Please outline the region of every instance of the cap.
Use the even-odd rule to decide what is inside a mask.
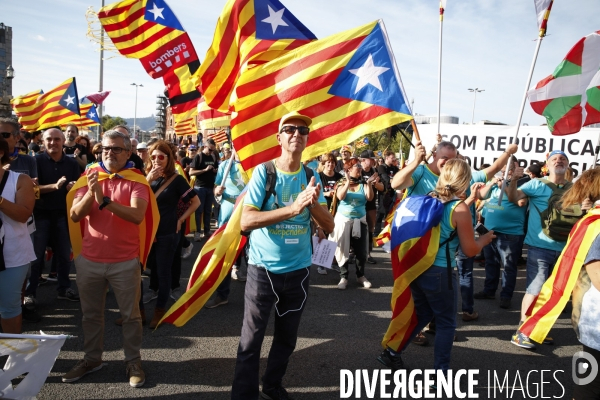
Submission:
[[[230,149],[231,147],[229,143],[225,143],[220,147]]]
[[[361,152],[360,157],[361,158],[366,159],[368,158],[372,159],[377,158],[372,150],[365,150]]]
[[[343,145],[340,151],[340,153],[347,152],[345,151],[352,153],[352,149],[351,146],[347,145]]]
[[[305,122],[308,127],[312,124],[312,119],[309,117],[301,114],[296,111],[293,111],[283,116],[280,121],[279,126],[278,132],[281,132],[282,127],[285,123],[287,121],[291,119],[299,119]]]
[[[559,150],[554,150],[548,154],[547,160],[548,160],[553,156],[557,154],[559,154],[566,158],[568,161],[568,156],[563,151]]]
[[[192,145],[189,145],[188,149],[197,149],[196,145],[190,144]]]
[[[148,147],[146,143],[144,142],[140,142],[139,144],[138,142],[137,148],[136,146],[137,150],[143,149],[147,149]]]

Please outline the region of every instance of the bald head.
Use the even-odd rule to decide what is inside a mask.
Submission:
[[[63,145],[65,141],[65,138],[61,130],[56,128],[51,128],[43,132],[43,142],[47,152],[53,160],[58,160],[62,158],[63,154]]]

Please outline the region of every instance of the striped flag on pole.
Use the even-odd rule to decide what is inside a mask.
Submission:
[[[538,28],[540,32],[540,37],[545,37],[547,28],[547,23],[550,13],[552,5],[554,0],[534,0],[536,11],[538,24]]]
[[[208,138],[211,138],[218,144],[230,141],[229,140],[226,131],[222,129],[216,132],[214,132],[208,133]]]

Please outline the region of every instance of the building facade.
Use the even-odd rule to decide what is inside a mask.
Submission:
[[[0,116],[9,116],[11,113],[10,99],[12,98],[12,80],[6,78],[7,68],[12,65],[12,28],[1,23],[0,24]]]

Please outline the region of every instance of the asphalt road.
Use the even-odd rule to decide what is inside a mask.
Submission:
[[[242,324],[244,283],[233,281],[229,304],[215,309],[203,309],[183,327],[164,326],[153,332],[145,326],[142,353],[143,367],[147,375],[145,387],[136,389],[128,386],[123,359],[121,329],[112,322],[119,316],[114,294],[108,292],[106,305],[104,368],[71,384],[62,383],[61,378],[83,355],[81,350],[83,341],[79,303],[56,299],[55,289],[50,282],[38,289],[39,310],[43,316],[41,323],[24,323],[25,333],[34,333],[40,330],[50,334],[70,334],[78,337],[66,341],[52,371],[39,395],[38,399],[88,399],[133,398],[200,399],[228,399],[233,375],[237,345]],[[366,370],[370,374],[382,367],[375,359],[381,351],[380,343],[389,323],[392,274],[388,255],[376,249],[374,255],[379,264],[367,266],[366,275],[373,284],[371,289],[359,288],[352,273],[347,291],[337,290],[338,274],[318,275],[314,266],[311,276],[309,296],[302,320],[297,348],[290,361],[284,385],[295,399],[340,399],[340,370]],[[479,369],[478,383],[475,389],[480,398],[571,398],[572,389],[571,364],[573,354],[581,349],[570,323],[570,313],[563,313],[551,333],[555,341],[555,346],[540,346],[535,353],[515,347],[509,341],[518,324],[520,302],[524,291],[525,271],[520,269],[512,310],[499,309],[499,300],[476,300],[475,308],[481,314],[478,321],[465,323],[458,317],[458,339],[453,348],[451,365],[453,369]],[[425,347],[409,346],[404,356],[405,363],[412,369],[433,368],[433,348],[431,344]],[[508,387],[495,393],[489,389],[488,375],[495,373],[503,380],[507,378]],[[263,346],[261,368],[263,372],[272,337],[272,321]],[[182,286],[189,274],[199,247],[197,242],[192,258],[184,260]],[[482,288],[484,271],[476,262],[476,292]],[[151,319],[154,302],[147,304],[147,316]],[[379,389],[372,398],[382,398]],[[367,398],[363,388],[360,398]],[[435,336],[427,335],[432,342]]]

